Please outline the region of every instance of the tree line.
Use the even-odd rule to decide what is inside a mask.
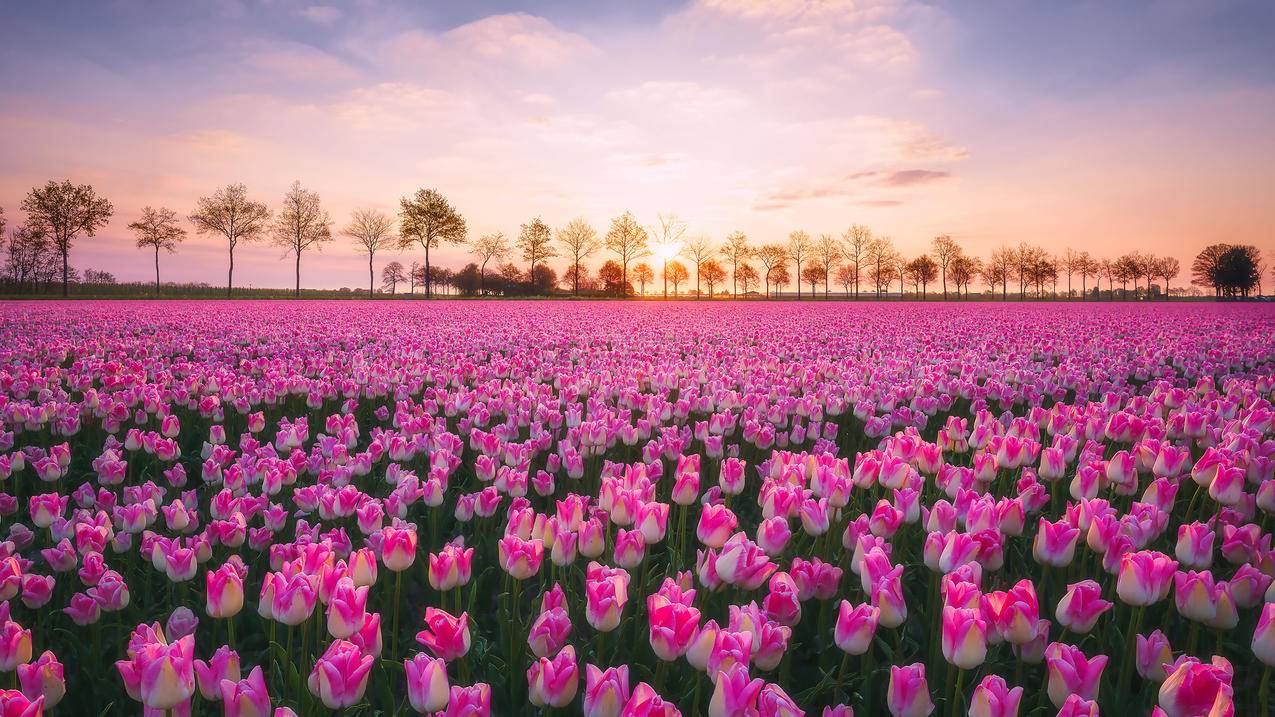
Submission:
[[[732,232],[720,244],[704,235],[687,236],[687,223],[671,213],[646,226],[627,211],[612,219],[604,234],[579,217],[555,229],[538,216],[522,224],[514,236],[495,231],[471,239],[464,216],[438,191],[424,188],[400,199],[397,218],[375,209],[355,209],[346,225],[338,229],[316,193],[293,182],[276,211],[249,196],[245,184],[230,184],[198,199],[185,220],[172,208],[146,206],[129,226],[138,248],[153,253],[156,295],[161,291],[160,256],[175,251],[188,235],[186,224],[196,233],[221,238],[228,250],[227,297],[233,293],[235,248],[244,243],[270,241],[294,259],[295,296],[301,293],[302,255],[343,236],[367,259],[368,295],[377,293],[376,255],[387,250],[423,250],[423,262],[390,261],[381,269],[379,287],[385,294],[422,287],[427,298],[441,291],[466,295],[646,295],[648,286],[672,296],[777,296],[795,284],[795,298],[845,296],[907,294],[929,299],[931,287],[944,298],[969,298],[976,283],[1007,300],[1013,287],[1018,298],[1058,296],[1061,282],[1067,296],[1100,297],[1104,281],[1110,298],[1168,296],[1181,268],[1176,258],[1135,251],[1110,259],[1067,248],[1060,256],[1028,243],[995,249],[985,260],[969,254],[949,234],[934,238],[928,252],[907,258],[885,237],[858,223],[839,233],[791,232],[784,241],[755,244],[742,232]],[[0,247],[4,260],[2,282],[15,292],[45,291],[60,283],[64,297],[73,283],[114,284],[111,274],[87,269],[82,275],[69,264],[73,243],[96,235],[114,215],[114,206],[91,187],[64,180],[33,188],[21,204],[26,221],[6,232],[5,211],[0,207]],[[1264,263],[1260,252],[1251,245],[1211,244],[1193,260],[1191,286],[1210,290],[1219,298],[1246,297],[1260,292]],[[465,246],[474,260],[455,271],[434,265],[430,254],[446,245]],[[562,276],[547,264],[553,258],[567,261]],[[591,273],[589,261],[610,255]]]

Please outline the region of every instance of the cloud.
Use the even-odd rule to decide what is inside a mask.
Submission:
[[[322,5],[310,5],[300,10],[298,14],[308,20],[317,24],[326,25],[333,25],[343,17],[342,11],[338,8],[332,6]]]
[[[929,183],[940,180],[946,179],[952,176],[950,172],[919,169],[910,169],[891,172],[882,177],[877,183],[883,186],[906,187]]]

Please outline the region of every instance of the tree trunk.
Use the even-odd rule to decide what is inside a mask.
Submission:
[[[156,296],[158,297],[160,293],[160,282],[159,259],[159,248],[157,244],[155,248],[155,270],[156,272],[155,289]]]
[[[430,266],[429,247],[429,242],[428,240],[424,242],[425,254],[425,267],[426,269],[425,276],[426,299],[431,298],[431,286],[432,274]]]
[[[948,296],[947,296],[946,273],[946,265],[944,264],[942,268],[942,282],[943,300],[947,301]],[[959,292],[959,286],[958,289]]]
[[[296,253],[295,272],[295,277],[296,281],[295,286],[295,298],[300,298],[300,275],[301,253],[299,249]]]
[[[227,295],[227,299],[231,298],[232,294],[234,261],[233,254],[233,245],[232,245],[229,252],[229,267],[228,274]]]
[[[373,298],[374,294],[374,263],[373,254],[369,252],[369,298]]]
[[[69,248],[65,243],[61,251],[62,257],[62,296],[66,298],[69,294]]]

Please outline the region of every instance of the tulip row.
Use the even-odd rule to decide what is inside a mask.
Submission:
[[[0,672],[14,673],[1,713],[303,715],[350,713],[782,716],[786,715],[1091,715],[1122,710],[1170,716],[1267,714],[1275,643],[1275,564],[1269,515],[1275,512],[1275,321],[1265,307],[1173,306],[1156,315],[1136,307],[914,307],[906,318],[875,307],[709,307],[691,320],[664,307],[538,303],[431,307],[378,305],[373,316],[353,315],[353,304],[223,305],[79,304],[6,307],[0,315],[0,511],[8,526],[0,550]]]

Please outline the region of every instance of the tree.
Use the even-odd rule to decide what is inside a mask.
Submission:
[[[1194,277],[1191,284],[1213,288],[1217,297],[1247,296],[1260,282],[1262,267],[1260,254],[1255,247],[1244,245],[1215,244],[1206,247],[1195,259],[1192,266]]]
[[[604,292],[610,295],[624,296],[631,293],[632,289],[624,283],[625,280],[622,267],[616,262],[612,260],[607,260],[598,271],[598,277]]]
[[[731,267],[732,283],[732,294],[738,298],[738,286],[740,267],[748,261],[754,254],[753,250],[748,245],[747,237],[741,232],[737,231],[728,235],[721,249],[721,253]]]
[[[1180,264],[1179,260],[1173,257],[1162,257],[1156,260],[1154,272],[1156,277],[1164,280],[1164,294],[1166,298],[1169,296],[1169,282],[1180,274]]]
[[[426,280],[425,267],[416,261],[413,261],[407,271],[407,279],[409,283],[409,294],[415,294],[416,286],[424,284]]]
[[[802,272],[802,280],[811,285],[811,297],[815,295],[816,288],[818,284],[823,283],[826,285],[827,273],[821,263],[809,263]]]
[[[375,279],[374,264],[374,256],[377,251],[390,248],[396,240],[392,235],[392,220],[383,212],[372,209],[356,209],[352,214],[350,224],[341,231],[346,236],[353,239],[357,251],[368,254],[369,282],[369,297],[375,293],[374,283]]]
[[[580,287],[580,279],[587,273],[582,266],[584,260],[601,249],[602,244],[592,226],[584,218],[577,218],[572,220],[564,227],[556,231],[556,238],[564,247],[570,260],[568,274],[572,279],[572,293],[578,295]]]
[[[697,271],[697,296],[699,291],[698,283],[701,278],[708,286],[708,293],[711,298],[714,294],[714,290],[716,285],[725,281],[726,277],[726,270],[714,259],[710,258],[705,260],[699,266],[699,271]]]
[[[274,226],[274,243],[295,256],[295,296],[300,297],[300,270],[302,253],[311,247],[321,249],[321,245],[332,240],[331,220],[327,212],[322,209],[318,194],[302,188],[299,181],[294,181],[284,198]]]
[[[749,263],[743,263],[738,266],[734,273],[735,279],[743,288],[745,295],[747,295],[749,290],[749,285],[758,281],[759,277],[758,272]]]
[[[155,280],[155,292],[158,297],[160,290],[159,256],[161,249],[174,253],[178,244],[185,239],[187,232],[178,225],[176,213],[170,209],[163,207],[157,210],[150,206],[143,207],[141,217],[127,226],[136,234],[136,247],[141,248],[154,248]]]
[[[551,244],[553,235],[551,228],[537,216],[526,223],[522,224],[516,244],[521,251],[523,260],[528,262],[528,276],[534,276],[537,265],[557,254]]]
[[[770,287],[774,282],[776,269],[787,264],[790,258],[789,254],[783,246],[776,244],[767,244],[757,250],[756,257],[763,267],[762,277],[765,284],[765,296],[770,297]]]
[[[1087,297],[1087,281],[1089,277],[1096,277],[1098,272],[1098,264],[1088,252],[1080,252],[1077,261],[1076,271],[1080,275],[1082,282],[1082,296]]]
[[[398,284],[408,279],[407,273],[403,265],[398,261],[392,261],[382,269],[382,282],[383,286],[388,286],[392,295],[396,293],[396,288]]]
[[[33,292],[51,285],[60,271],[60,259],[51,242],[46,228],[38,224],[28,224],[14,228],[10,233],[10,240],[4,248],[5,256],[5,271],[11,284],[20,291],[28,287]]]
[[[678,292],[678,288],[681,282],[688,280],[690,275],[686,266],[675,260],[665,263],[662,273],[662,277],[666,285],[672,282],[674,297]]]
[[[813,249],[809,234],[802,230],[797,230],[790,233],[787,248],[787,254],[795,263],[795,269],[799,279],[797,283],[797,300],[801,299],[801,283],[800,279],[803,260],[809,257]]]
[[[854,224],[841,237],[843,244],[843,254],[849,261],[848,266],[853,269],[854,296],[856,300],[859,295],[859,285],[860,271],[864,264],[864,260],[873,239],[871,231],[865,226]]]
[[[1007,300],[1007,286],[1017,261],[1016,252],[1008,247],[1002,247],[993,251],[989,260],[983,270],[983,277],[988,286],[994,291],[997,285],[1000,285],[1003,301]]]
[[[477,294],[481,286],[481,277],[479,268],[476,263],[471,262],[455,275],[454,282],[457,289],[463,296],[473,296]]]
[[[829,293],[829,282],[835,265],[842,257],[841,247],[838,239],[831,234],[824,233],[819,236],[818,241],[814,244],[812,256],[822,271],[825,299]]]
[[[627,211],[613,220],[604,241],[607,249],[619,255],[622,274],[620,287],[627,291],[630,286],[627,273],[629,263],[648,254],[648,234],[637,222],[631,213]]]
[[[774,294],[777,298],[781,287],[785,286],[790,282],[792,278],[786,263],[777,265],[769,272],[770,280],[774,287]]]
[[[857,284],[859,273],[857,267],[850,263],[846,263],[839,266],[836,271],[836,280],[837,284],[843,287],[844,293],[848,296],[853,285]]]
[[[888,237],[869,236],[866,242],[859,250],[863,261],[868,267],[869,277],[873,282],[877,297],[880,298],[883,289],[888,289],[888,284],[894,274],[894,264],[897,254]]]
[[[639,292],[645,296],[645,288],[648,283],[653,283],[655,276],[653,270],[649,265],[644,262],[637,264],[634,268],[634,279],[639,282],[641,288]]]
[[[433,189],[420,189],[411,197],[403,197],[400,201],[400,225],[399,244],[402,249],[418,244],[425,249],[426,299],[431,297],[430,265],[430,251],[444,244],[460,244],[466,241],[467,227],[464,219],[439,192]]]
[[[687,228],[686,222],[673,213],[666,214],[660,213],[656,224],[649,230],[650,239],[655,243],[657,253],[662,261],[661,274],[664,278],[663,296],[667,300],[668,293],[667,289],[668,279],[665,271],[670,259],[680,253],[679,243]]]
[[[529,288],[533,294],[540,295],[549,295],[558,281],[557,274],[552,268],[545,264],[541,263],[528,272],[528,280]]]
[[[700,295],[701,276],[705,262],[712,261],[711,257],[716,251],[710,238],[705,235],[696,235],[687,240],[681,252],[693,264],[695,272],[695,292],[697,299]]]
[[[67,297],[69,290],[69,252],[74,241],[81,235],[94,237],[98,229],[106,226],[114,211],[112,204],[107,199],[98,196],[90,184],[74,185],[67,179],[60,183],[50,180],[44,186],[31,189],[21,206],[27,217],[27,224],[43,227],[61,257],[62,275],[62,295]]]
[[[507,256],[509,249],[508,241],[501,231],[482,235],[473,245],[471,251],[479,260],[479,277],[480,281],[479,294],[486,294],[485,280],[487,275],[486,266],[492,260],[502,260]]]
[[[980,260],[962,253],[951,260],[949,267],[949,274],[956,286],[957,297],[960,298],[963,287],[968,299],[969,287],[982,270],[982,264]]]
[[[923,301],[927,296],[927,284],[938,278],[939,272],[938,264],[927,255],[923,254],[910,262],[906,265],[906,271],[914,283],[920,286]],[[953,259],[949,258],[949,265]]]
[[[198,198],[195,212],[188,217],[199,234],[220,234],[227,239],[229,252],[229,264],[227,288],[227,297],[231,297],[233,286],[234,252],[239,242],[249,242],[258,240],[266,228],[270,213],[265,204],[248,199],[245,185],[241,183],[222,187],[211,196]]]
[[[941,273],[944,300],[947,301],[947,277],[949,268],[954,260],[962,254],[960,246],[948,235],[940,235],[933,240],[932,245],[937,265]]]

